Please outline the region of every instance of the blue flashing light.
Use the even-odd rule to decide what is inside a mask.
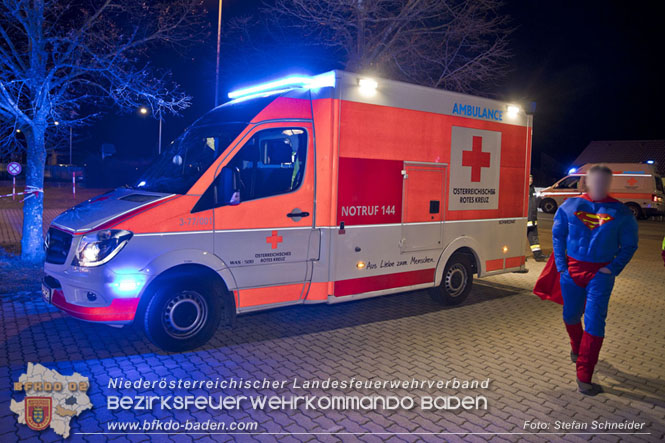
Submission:
[[[242,102],[256,98],[261,97],[266,97],[277,94],[280,94],[287,91],[292,88],[286,88],[284,89],[279,89],[268,91],[264,91],[257,93],[245,95],[238,98],[232,100],[227,103],[237,103]]]
[[[650,165],[652,165],[656,162],[653,160],[647,160],[646,163]]]
[[[577,172],[577,168],[573,167],[574,168],[570,168],[568,171],[568,174],[573,174]]]
[[[258,94],[275,90],[295,88],[300,88],[315,89],[325,87],[335,87],[335,76],[333,71],[314,76],[293,75],[275,80],[232,91],[228,95],[229,98],[234,99],[240,98],[245,96]]]
[[[144,284],[144,277],[140,275],[131,275],[127,274],[125,275],[117,275],[116,279],[112,282],[109,285],[111,289],[116,295],[121,296],[135,296]]]

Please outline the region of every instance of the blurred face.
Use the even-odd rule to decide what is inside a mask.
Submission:
[[[605,199],[608,195],[612,179],[611,175],[601,172],[596,171],[591,173],[587,174],[586,181],[586,186],[588,195],[595,201]]]
[[[533,183],[533,177],[531,174],[529,177],[529,185],[532,185]]]

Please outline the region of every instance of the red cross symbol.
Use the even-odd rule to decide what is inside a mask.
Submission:
[[[635,177],[631,177],[631,178],[627,180],[627,181],[630,187],[631,186],[636,186],[634,185],[638,182],[637,181]]]
[[[478,136],[473,136],[472,141],[472,151],[463,151],[462,162],[463,166],[471,167],[471,182],[480,182],[481,178],[481,171],[483,167],[489,167],[491,154],[487,152],[482,152],[482,137]]]
[[[283,240],[282,236],[278,236],[276,231],[272,231],[272,235],[266,238],[266,243],[270,243],[271,245],[271,249],[277,249],[277,245],[283,241]]]

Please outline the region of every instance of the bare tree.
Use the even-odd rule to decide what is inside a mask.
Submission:
[[[155,69],[146,61],[149,50],[160,44],[167,44],[176,48],[196,39],[204,28],[200,0],[158,0],[152,1],[108,0],[69,1],[63,0],[0,0],[0,138],[0,148],[9,151],[24,144],[27,152],[26,188],[34,193],[24,202],[23,211],[24,216],[21,257],[26,261],[37,262],[44,258],[42,225],[44,168],[48,137],[54,135],[56,122],[59,129],[84,124],[97,115],[101,105],[114,105],[122,109],[135,109],[139,106],[149,106],[158,117],[164,112],[175,113],[189,106],[191,99],[163,73]],[[24,138],[17,142],[16,135]]]
[[[509,28],[508,17],[500,13],[501,0],[277,0],[271,5],[266,5],[265,11],[270,18],[299,29],[305,37],[312,38],[319,44],[337,51],[344,58],[344,68],[356,72],[372,72],[429,86],[465,92],[477,92],[478,88],[490,83],[505,71],[505,62],[509,56],[508,45]]]

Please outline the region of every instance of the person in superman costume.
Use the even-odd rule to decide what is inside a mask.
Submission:
[[[592,377],[605,334],[605,323],[610,295],[616,278],[629,262],[638,246],[638,227],[635,218],[626,206],[608,195],[613,173],[606,166],[596,165],[589,169],[586,178],[587,193],[579,197],[567,199],[556,212],[552,231],[554,252],[538,280],[533,292],[541,298],[563,303],[563,320],[571,342],[571,360],[576,363],[578,391],[586,395],[595,395],[603,391],[599,384],[592,383]],[[580,322],[584,315],[584,329]]]

